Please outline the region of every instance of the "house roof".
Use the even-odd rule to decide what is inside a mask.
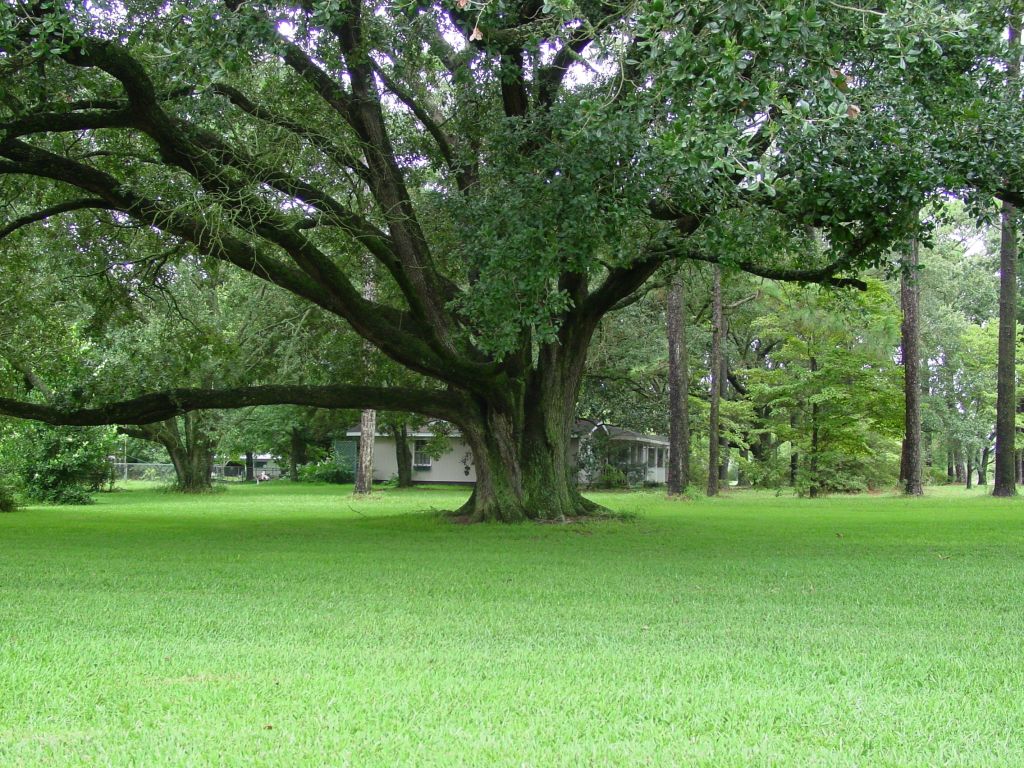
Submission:
[[[669,445],[669,440],[666,436],[658,435],[650,435],[612,425],[585,419],[577,420],[572,433],[580,437],[593,434],[600,431],[607,435],[611,440],[628,442],[632,441],[658,445]]]
[[[631,441],[657,445],[668,445],[669,441],[666,436],[658,435],[649,435],[612,425],[585,419],[575,421],[572,431],[572,437],[577,439],[600,431],[605,433],[611,440],[627,442]],[[430,439],[436,435],[432,428],[436,421],[412,427],[408,432],[408,439]],[[346,431],[346,437],[360,437],[360,426],[356,424],[349,427]],[[447,434],[451,437],[461,437],[461,433],[457,428],[449,426]],[[377,429],[376,438],[388,438],[393,437],[390,433]]]

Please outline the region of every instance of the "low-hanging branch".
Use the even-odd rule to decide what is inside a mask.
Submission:
[[[459,396],[448,391],[408,388],[393,388],[358,386],[330,386],[269,385],[216,390],[183,388],[148,394],[129,400],[79,408],[35,403],[0,397],[0,415],[36,420],[55,425],[90,426],[119,424],[140,425],[156,423],[191,411],[210,409],[236,409],[256,406],[293,405],[330,409],[360,409],[367,408],[413,412],[458,423],[460,413],[465,413],[465,403]]]

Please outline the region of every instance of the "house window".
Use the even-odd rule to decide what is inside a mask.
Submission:
[[[647,447],[647,464],[648,468],[654,468],[656,465],[656,450],[652,447]]]
[[[424,440],[416,440],[413,458],[413,467],[416,469],[430,469],[432,462],[432,458],[430,454],[426,452],[428,441]]]
[[[662,447],[657,450],[657,468],[664,468],[665,451]]]

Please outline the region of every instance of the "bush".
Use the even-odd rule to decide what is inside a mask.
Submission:
[[[3,477],[0,477],[0,513],[12,512],[17,506],[13,490]]]
[[[331,459],[327,459],[318,463],[304,465],[299,470],[299,480],[309,482],[320,482],[336,484],[345,484],[354,482],[354,473],[351,468],[343,466]]]
[[[621,469],[607,463],[600,467],[599,472],[590,485],[595,488],[605,489],[626,488],[628,484],[626,473]]]
[[[111,466],[107,458],[112,448],[113,431],[105,428],[90,428],[54,427],[34,422],[22,422],[5,432],[0,450],[0,460],[17,481],[26,496],[39,502],[59,504],[92,504],[91,492],[99,490],[110,477]]]

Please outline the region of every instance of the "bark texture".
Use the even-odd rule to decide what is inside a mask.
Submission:
[[[904,494],[918,496],[922,495],[921,408],[919,309],[919,283],[917,273],[919,258],[919,245],[916,238],[911,242],[905,271],[901,277],[900,292],[903,318],[901,329],[901,353],[904,375],[905,417],[905,433],[901,466],[901,480],[904,485]]]
[[[377,415],[375,409],[363,409],[360,418],[360,433],[354,487],[354,495],[367,495],[371,493],[373,482],[373,470]],[[373,272],[374,264],[372,256],[366,254],[363,261],[364,277],[362,295],[365,300],[372,301],[376,298],[376,283]],[[368,376],[372,367],[372,346],[364,342],[364,363]]]
[[[710,386],[709,447],[709,457],[707,487],[707,496],[715,496],[719,493],[720,435],[719,414],[722,365],[723,359],[722,351],[723,341],[723,310],[721,288],[721,273],[717,264],[713,269],[712,324],[712,344],[709,368],[711,377]]]
[[[673,280],[668,297],[667,316],[667,329],[669,360],[669,450],[667,474],[667,491],[669,495],[678,495],[684,492],[690,482],[690,438],[688,401],[689,389],[688,355],[685,310],[685,295],[682,279],[677,276]]]
[[[201,412],[189,412],[178,418],[169,418],[157,423],[137,426],[127,426],[120,429],[122,434],[160,444],[167,452],[175,471],[175,489],[187,493],[206,492],[212,490],[211,479],[213,460],[213,446],[211,438],[203,428]]]
[[[1016,419],[1016,324],[1018,289],[1017,284],[1017,267],[1018,249],[1014,205],[1003,203],[1001,215],[1000,273],[999,322],[995,451],[995,465],[993,491],[994,496],[1012,496],[1016,494],[1016,477],[1017,473],[1015,445]]]
[[[398,487],[404,488],[413,487],[412,466],[412,454],[409,443],[407,425],[403,423],[397,427],[393,427],[391,431],[395,440]]]
[[[371,493],[373,480],[374,445],[376,432],[376,411],[372,409],[366,409],[361,412],[360,425],[360,433],[354,491],[355,495],[365,495]]]

